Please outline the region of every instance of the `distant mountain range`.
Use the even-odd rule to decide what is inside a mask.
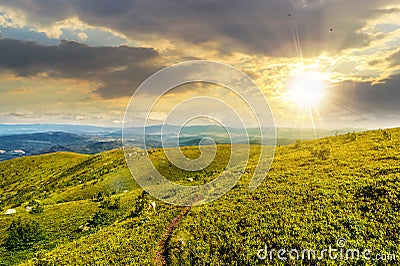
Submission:
[[[91,154],[98,153],[104,151],[121,147],[121,138],[109,138],[102,136],[98,136],[60,132],[41,132],[43,133],[19,134],[0,136],[0,161],[6,160],[21,156],[42,154],[63,151],[68,151],[80,153]]]
[[[56,124],[38,124],[20,125],[0,125],[0,161],[6,160],[21,156],[42,154],[60,151],[68,151],[80,153],[91,154],[122,147],[122,129],[115,127],[105,127],[78,125]],[[146,127],[146,148],[161,148],[163,140],[165,147],[184,146],[197,146],[204,137],[212,138],[218,144],[243,143],[247,142],[247,133],[251,144],[261,144],[260,130],[256,128],[247,129],[247,132],[237,128],[229,128],[231,135],[230,137],[222,126],[205,126],[207,125],[181,127],[172,125],[158,125]],[[269,145],[285,145],[293,143],[298,139],[304,140],[356,131],[360,131],[363,129],[347,129],[333,130],[319,129],[315,130],[311,129],[279,128],[276,129],[276,144],[274,140],[274,128],[265,129],[264,138],[265,143]],[[125,145],[133,146],[141,148],[145,148],[143,144],[143,128],[133,127],[124,129],[125,141]]]
[[[116,131],[120,132],[121,131],[120,127],[109,127],[91,126],[81,125],[59,124],[0,124],[0,136],[5,135],[27,134],[49,132],[61,132],[81,134],[102,134],[111,133]]]

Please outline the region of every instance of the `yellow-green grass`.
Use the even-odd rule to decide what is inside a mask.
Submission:
[[[259,261],[256,252],[266,244],[269,248],[304,249],[320,250],[335,246],[337,238],[347,238],[348,248],[371,249],[373,254],[382,253],[400,254],[400,242],[398,236],[400,229],[400,129],[349,134],[310,141],[304,141],[288,146],[277,148],[273,165],[266,179],[256,191],[249,192],[247,188],[258,159],[257,146],[253,147],[247,168],[242,178],[230,192],[210,204],[194,207],[181,222],[168,241],[164,254],[170,265],[238,265],[285,264],[274,257],[275,261]],[[23,213],[23,205],[18,207],[16,216],[1,216],[0,227],[5,228],[17,216],[35,218],[53,237],[50,241],[42,243],[34,250],[16,253],[1,249],[3,262],[23,262],[27,265],[155,265],[158,243],[171,220],[181,213],[181,208],[165,204],[150,197],[138,198],[141,192],[123,163],[123,152],[118,150],[78,159],[72,163],[65,158],[69,175],[61,175],[56,189],[40,201],[46,204],[43,213],[35,215]],[[121,208],[115,211],[116,217],[113,223],[84,233],[62,234],[49,227],[54,224],[68,232],[77,228],[101,208],[90,198],[99,191],[115,192],[112,198],[121,197]],[[190,185],[186,178],[197,175],[199,183],[213,179],[223,170],[230,146],[222,145],[219,159],[210,166],[207,172],[185,173],[166,162],[163,150],[150,151],[153,161],[158,169],[174,181]],[[290,265],[364,265],[369,262],[347,260],[338,261],[326,260],[320,261],[286,261]],[[114,183],[123,179],[130,192],[124,193],[118,189],[112,190]],[[139,200],[145,200],[147,208],[132,216]],[[190,157],[197,158],[198,148],[188,147],[183,151]],[[95,178],[88,178],[92,167],[100,167]],[[156,213],[147,207],[149,202],[157,202]],[[106,171],[103,165],[108,161],[117,162]],[[85,183],[67,182],[76,179],[85,180]],[[0,240],[5,238],[5,232],[2,228]],[[32,163],[31,168],[39,166]],[[6,255],[12,259],[4,260]],[[90,159],[86,164],[81,162]]]

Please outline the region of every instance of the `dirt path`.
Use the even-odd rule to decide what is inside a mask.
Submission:
[[[170,239],[171,235],[173,231],[178,225],[181,219],[185,217],[187,213],[191,210],[191,206],[188,206],[183,209],[181,213],[173,219],[165,229],[164,233],[158,244],[158,250],[156,254],[155,259],[157,263],[157,265],[161,266],[165,266],[167,262],[166,259],[166,248]]]

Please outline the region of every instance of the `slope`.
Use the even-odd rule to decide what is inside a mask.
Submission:
[[[400,242],[398,236],[400,229],[400,129],[392,129],[349,134],[308,141],[300,141],[290,146],[278,148],[271,171],[261,187],[251,193],[247,189],[257,158],[257,151],[253,152],[243,177],[229,193],[208,205],[193,207],[170,234],[163,255],[168,265],[257,265],[264,263],[295,265],[364,265],[366,261],[343,260],[337,261],[327,258],[306,260],[296,259],[278,260],[276,251],[280,249],[310,249],[321,250],[336,246],[336,241],[340,238],[347,239],[345,249],[371,249],[371,256],[378,254],[399,254]],[[3,248],[2,255],[15,258],[14,263],[25,261],[24,265],[155,265],[159,242],[163,239],[165,230],[171,222],[182,213],[182,208],[165,204],[153,199],[131,182],[128,194],[116,189],[110,201],[120,198],[121,206],[115,210],[108,210],[89,198],[100,191],[98,184],[129,177],[120,150],[92,156],[72,164],[81,166],[70,169],[68,176],[58,175],[57,183],[64,191],[55,189],[46,199],[41,199],[45,207],[43,212],[33,217],[46,229],[50,230],[51,226],[68,223],[68,233],[60,233],[52,240],[46,240],[21,255],[14,255]],[[175,181],[190,184],[185,175],[164,161],[162,149],[151,151],[160,170],[171,174]],[[106,211],[111,217],[109,222],[96,227],[89,223],[90,231],[74,233],[80,225]],[[207,172],[190,174],[196,176],[200,183],[214,178],[225,164],[217,161]],[[91,186],[90,170],[110,161],[117,162],[110,173],[98,171],[97,183]],[[265,247],[274,251],[272,261],[257,259],[257,252]],[[3,229],[17,217],[2,216],[0,221]],[[81,163],[96,157],[103,156],[95,165],[87,166]],[[66,216],[54,215],[68,210],[68,206],[79,213],[68,212]],[[192,147],[184,151],[195,156],[199,151]],[[156,202],[156,210],[149,209],[149,204],[152,200]],[[229,146],[219,146],[225,155]],[[95,187],[89,190],[81,189],[85,185]],[[75,183],[83,177],[85,184]],[[4,240],[6,235],[4,229],[0,234]],[[385,261],[372,263],[384,265]],[[45,223],[52,216],[54,221]],[[11,183],[1,189],[9,189]],[[16,213],[22,217],[29,215]],[[61,230],[53,230],[55,235]]]

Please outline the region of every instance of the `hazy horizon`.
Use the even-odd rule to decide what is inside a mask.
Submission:
[[[116,124],[107,125],[101,124],[83,124],[61,123],[0,123],[0,126],[71,126],[101,128],[107,129],[108,128],[118,129],[122,129],[124,125],[120,124],[116,125]],[[375,128],[353,127],[326,127],[314,128],[318,130],[352,129],[367,130],[396,128],[400,128],[400,124],[399,126],[387,127],[385,128],[381,127]],[[148,127],[174,126],[179,127],[192,127],[201,126],[208,127],[212,126],[219,127],[218,125],[210,124],[193,124],[184,126],[176,124],[152,124],[145,126]],[[291,127],[288,125],[284,126],[276,126],[276,128],[285,129],[296,129],[313,130],[313,127]],[[256,125],[252,127],[247,127],[247,129],[251,129],[258,128]],[[127,128],[140,128],[140,126],[131,126]],[[230,126],[229,125],[226,127],[233,128],[238,128],[240,127]],[[274,128],[272,127],[262,127],[265,128]],[[224,126],[219,126],[222,127]]]

